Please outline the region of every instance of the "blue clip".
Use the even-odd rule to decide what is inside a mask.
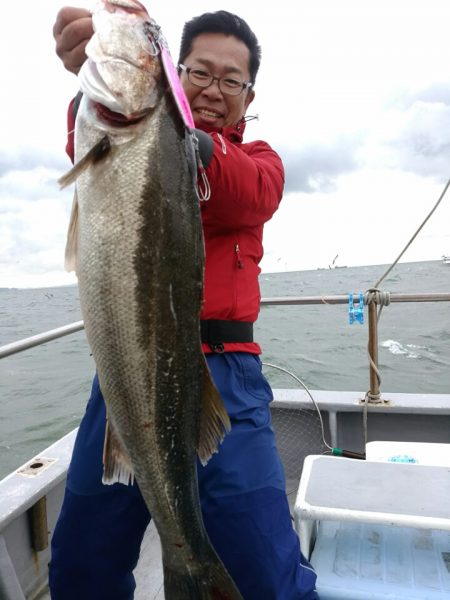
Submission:
[[[349,324],[353,324],[355,320],[362,324],[364,323],[364,301],[362,292],[359,295],[359,303],[356,309],[353,300],[353,295],[351,292],[349,295]]]

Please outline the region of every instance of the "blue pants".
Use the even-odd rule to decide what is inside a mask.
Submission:
[[[271,388],[262,374],[259,357],[244,352],[207,355],[208,364],[231,419],[232,431],[205,467],[198,464],[199,487],[204,523],[212,543],[246,600],[319,600],[315,588],[316,575],[301,553],[298,538],[293,528],[286,496],[283,470],[276,448],[269,407],[272,396]],[[150,517],[138,487],[119,484],[105,486],[101,483],[103,442],[105,425],[105,407],[98,383],[95,377],[90,398],[75,444],[62,509],[53,537],[49,579],[52,600],[132,600],[135,586],[132,572],[138,560],[141,542]]]

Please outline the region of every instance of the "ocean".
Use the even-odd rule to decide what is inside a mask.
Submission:
[[[78,425],[89,394],[94,367],[83,331],[13,356],[0,360],[0,478],[18,467]],[[263,361],[276,364],[291,371],[311,389],[367,391],[369,386],[367,350],[367,324],[349,324],[347,305],[321,305],[310,306],[263,306],[256,328],[256,338],[263,347]],[[379,359],[382,392],[450,393],[450,304],[446,302],[433,303],[396,303],[384,308],[379,321]],[[0,289],[0,345],[19,340],[81,319],[77,286],[37,289]],[[386,270],[386,265],[370,266],[265,274],[260,277],[262,297],[292,296],[325,296],[363,293],[372,287]],[[382,291],[402,293],[450,292],[450,266],[437,261],[399,264],[379,286]],[[298,387],[297,383],[287,374],[265,367],[265,373],[273,387],[284,388]]]

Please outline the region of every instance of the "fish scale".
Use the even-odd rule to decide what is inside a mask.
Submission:
[[[230,423],[201,351],[199,319],[203,295],[204,250],[199,203],[186,150],[190,137],[176,108],[158,56],[151,55],[156,40],[151,40],[145,69],[135,66],[146,61],[132,57],[117,70],[126,92],[141,110],[145,102],[135,90],[152,89],[152,102],[143,115],[127,114],[118,125],[107,103],[109,95],[105,93],[105,105],[98,109],[99,92],[106,83],[95,81],[95,98],[90,97],[89,79],[98,74],[89,62],[81,78],[84,94],[78,110],[75,129],[75,166],[62,183],[77,182],[66,255],[68,264],[76,268],[79,284],[81,306],[88,341],[95,361],[108,418],[104,455],[104,483],[130,483],[135,476],[161,538],[166,597],[172,600],[242,599],[207,537],[201,514],[197,480],[197,451],[204,462],[216,449]],[[106,2],[109,10],[99,18],[94,14],[94,57],[100,61],[102,49],[107,49],[106,63],[116,55],[123,58],[123,48],[142,49],[138,43],[122,44],[120,38],[143,34],[136,29],[136,14],[148,36],[148,15],[144,20],[142,4],[126,0],[128,17],[134,4],[137,10],[128,29],[119,0]],[[115,18],[120,11],[121,26],[103,29],[107,20]],[[112,90],[121,89],[121,82],[114,79],[115,69],[108,69]],[[156,79],[150,86],[142,84],[142,77]],[[107,31],[114,31],[113,39],[108,39]],[[102,46],[95,39],[101,33]]]

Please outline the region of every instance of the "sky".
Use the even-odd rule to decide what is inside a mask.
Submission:
[[[252,0],[197,0],[185,1],[144,2],[162,29],[176,60],[183,22],[203,12],[224,9],[244,17],[255,32],[262,47],[262,62],[255,88],[256,96],[247,113],[259,117],[247,124],[246,140],[265,139],[282,157],[286,172],[285,192],[279,210],[265,228],[263,273],[322,268],[333,263],[346,266],[392,263],[435,204],[450,176],[450,2],[446,0],[287,0],[263,3]],[[52,28],[58,10],[67,3],[59,0],[26,0],[5,4],[0,25],[0,287],[38,287],[76,283],[75,275],[64,272],[64,250],[73,190],[60,191],[56,179],[71,167],[65,151],[67,105],[78,89],[77,77],[65,71],[54,51]],[[450,191],[401,261],[439,260],[442,254],[450,254]],[[91,1],[73,1],[76,6],[92,7]]]

